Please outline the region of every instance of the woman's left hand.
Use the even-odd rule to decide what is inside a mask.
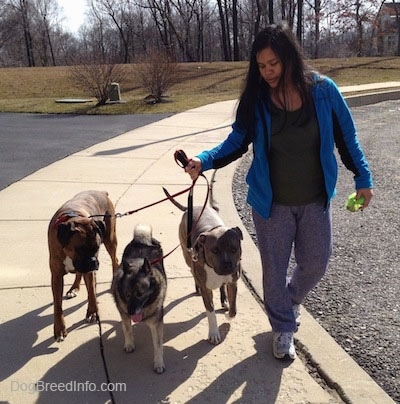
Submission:
[[[369,204],[373,196],[373,189],[367,188],[361,188],[356,190],[356,199],[359,199],[360,197],[364,197],[364,202],[362,206],[361,210],[365,209]]]

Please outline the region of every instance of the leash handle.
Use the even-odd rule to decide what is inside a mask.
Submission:
[[[187,239],[186,241],[187,247],[189,250],[192,246],[191,236],[193,224],[193,186],[189,192],[188,196],[187,219]],[[180,167],[184,168],[189,164],[189,160],[186,154],[183,150],[180,149],[175,151],[174,156],[175,161]],[[196,183],[193,181],[193,185]]]
[[[183,150],[179,149],[180,150],[176,150],[174,154],[174,158],[176,162],[181,168],[185,168],[188,165],[189,161],[189,160],[186,154]]]

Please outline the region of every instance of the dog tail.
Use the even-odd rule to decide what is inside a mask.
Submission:
[[[148,246],[152,246],[153,245],[152,232],[152,227],[149,225],[143,224],[139,224],[135,226],[134,233],[134,239],[135,241]]]
[[[187,207],[186,207],[175,200],[169,193],[166,189],[167,188],[162,187],[165,194],[168,198],[176,207],[182,211],[186,211],[187,209]]]

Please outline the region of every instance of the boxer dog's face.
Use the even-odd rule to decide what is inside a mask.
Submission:
[[[63,248],[64,253],[71,259],[73,268],[69,268],[82,273],[86,273],[91,271],[98,270],[99,266],[98,255],[99,248],[102,242],[102,234],[104,227],[104,223],[87,218],[78,217],[71,220],[66,223],[62,223],[58,226],[57,233],[57,237]]]

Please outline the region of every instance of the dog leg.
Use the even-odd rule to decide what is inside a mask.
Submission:
[[[134,351],[135,350],[134,339],[133,331],[131,323],[131,318],[121,312],[122,328],[124,336],[124,348],[125,352],[130,353]]]
[[[80,286],[82,275],[81,273],[77,272],[75,275],[75,279],[73,284],[66,294],[66,297],[69,299],[73,298],[77,296],[80,290]]]
[[[220,343],[221,341],[220,333],[219,333],[216,316],[215,311],[210,312],[206,311],[207,315],[209,328],[209,332],[208,339],[211,344],[216,345]]]
[[[201,293],[206,310],[209,328],[208,340],[211,344],[216,345],[221,342],[221,338],[218,327],[217,322],[213,301],[213,292],[207,288],[201,288]]]
[[[115,272],[119,265],[118,260],[116,255],[117,249],[117,240],[114,234],[114,236],[113,237],[113,232],[111,232],[110,239],[106,241],[105,239],[104,244],[104,245],[111,259],[112,263],[113,274]]]
[[[148,325],[151,331],[154,353],[154,371],[159,374],[161,374],[165,371],[165,367],[163,357],[163,323],[161,322],[157,323],[149,322]]]
[[[222,308],[226,311],[228,310],[227,300],[226,291],[226,286],[224,285],[223,284],[220,288],[220,300]]]
[[[232,318],[236,316],[236,308],[237,288],[237,284],[233,282],[227,284],[227,292],[228,296],[229,308],[228,317]]]
[[[89,323],[95,323],[98,319],[98,311],[96,295],[96,288],[95,273],[92,271],[87,273],[83,274],[84,279],[87,290],[88,296],[88,307],[86,317],[86,321]]]
[[[58,270],[57,272],[53,270],[51,276],[51,281],[53,297],[54,305],[54,337],[57,342],[63,341],[67,334],[63,312],[62,308],[63,286],[64,286],[63,275],[60,275],[60,272]]]

